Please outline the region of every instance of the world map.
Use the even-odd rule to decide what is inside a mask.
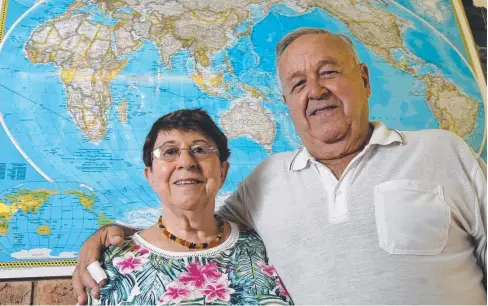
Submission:
[[[370,101],[371,119],[383,121],[390,127],[402,130],[438,128],[450,130],[466,140],[475,153],[486,158],[485,83],[476,55],[470,52],[470,33],[466,32],[459,1],[436,0],[354,1],[318,0],[234,0],[173,1],[149,0],[66,0],[52,1],[10,0],[1,8],[5,14],[5,31],[0,50],[0,272],[20,268],[67,266],[74,265],[81,244],[101,226],[115,222],[143,227],[153,224],[161,212],[159,200],[143,176],[142,145],[152,123],[163,114],[183,108],[204,108],[229,137],[231,151],[229,176],[217,199],[219,205],[262,160],[274,153],[298,149],[302,145],[281,96],[276,79],[274,47],[283,36],[299,27],[318,27],[348,36],[356,46],[360,59],[369,66],[373,92]]]

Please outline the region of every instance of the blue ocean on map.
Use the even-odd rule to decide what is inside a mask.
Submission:
[[[464,57],[467,57],[467,53],[464,47],[464,43],[460,36],[455,14],[451,14],[453,2],[451,1],[437,1],[436,7],[426,7],[424,0],[398,0],[394,2],[389,2],[389,5],[385,6],[378,3],[379,6],[400,16],[408,18],[409,20],[416,19],[422,19],[427,23],[434,26],[438,31],[447,37],[450,42],[454,44]]]
[[[115,207],[100,193],[75,183],[51,183],[39,181],[20,184],[0,192],[0,199],[7,204],[12,204],[8,197],[17,194],[23,190],[39,189],[52,193],[38,210],[31,213],[16,212],[9,226],[12,230],[2,237],[1,243],[3,251],[0,255],[0,261],[10,261],[13,257],[17,259],[29,259],[29,254],[23,250],[29,249],[33,246],[38,246],[32,252],[42,252],[44,256],[58,257],[62,253],[76,259],[76,251],[85,239],[91,235],[92,229],[98,227],[100,214],[109,219],[117,219]],[[79,198],[69,192],[74,191],[86,194],[93,195],[96,203],[89,209],[85,208]],[[50,249],[50,253],[40,250],[41,248]],[[66,232],[66,228],[70,228],[70,232]],[[8,249],[12,254],[4,252]],[[44,227],[44,231],[39,230]]]
[[[402,9],[397,5],[390,5],[386,9],[394,14],[410,21],[413,25],[406,29],[404,34],[406,47],[421,59],[430,64],[435,64],[435,68],[430,65],[426,65],[419,71],[419,75],[435,72],[440,73],[459,86],[465,94],[479,101],[483,101],[478,83],[473,80],[473,75],[468,62],[469,58],[464,47],[463,41],[458,31],[456,34],[457,39],[453,39],[452,31],[448,31],[447,34],[442,34],[433,29],[432,22],[428,17],[426,18],[429,22],[423,20],[418,16],[412,17],[411,13]],[[466,140],[476,151],[483,150],[478,146],[482,143],[483,133],[486,128],[484,124],[485,120],[485,107],[484,103],[479,103],[480,107],[474,130]],[[446,20],[441,25],[450,29],[456,26],[454,15],[450,15],[446,14]],[[405,6],[412,8],[410,3],[404,3]],[[440,59],[450,59],[448,60],[438,60]],[[442,35],[450,36],[449,38]]]

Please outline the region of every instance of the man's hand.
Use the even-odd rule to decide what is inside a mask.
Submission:
[[[106,278],[97,284],[91,275],[87,268],[92,263],[100,260],[101,255],[105,249],[111,246],[120,246],[124,240],[125,237],[123,228],[114,225],[110,225],[100,229],[91,236],[83,245],[79,253],[78,263],[72,277],[73,286],[77,299],[79,305],[83,305],[87,303],[88,299],[85,291],[85,287],[90,291],[92,296],[97,299],[99,298],[100,288],[107,284]]]

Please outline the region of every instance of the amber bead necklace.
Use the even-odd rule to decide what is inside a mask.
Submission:
[[[158,221],[158,225],[162,233],[168,238],[183,246],[187,247],[190,249],[205,249],[216,246],[218,245],[223,236],[224,230],[224,224],[223,220],[219,217],[215,217],[217,221],[218,229],[219,232],[215,238],[210,241],[202,243],[196,243],[188,241],[184,239],[180,238],[168,231],[162,221],[162,216],[160,216]]]

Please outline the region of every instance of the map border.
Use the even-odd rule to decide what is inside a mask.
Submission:
[[[4,34],[6,24],[6,20],[8,7],[8,0],[1,0],[0,3],[0,42],[2,41]]]
[[[78,260],[53,260],[47,259],[45,260],[38,260],[32,261],[28,260],[24,260],[16,262],[0,262],[0,279],[31,278],[36,277],[71,276]],[[471,29],[464,10],[464,7],[461,0],[450,0],[450,2],[462,40],[468,56],[469,63],[473,71],[482,95],[483,103],[486,111],[487,95],[486,81],[481,63]],[[0,46],[3,46],[3,40],[10,29],[6,29],[6,23],[9,0],[0,0]],[[483,133],[482,148],[486,143],[486,124]],[[39,0],[38,3],[34,3],[33,6],[37,6],[41,3],[50,0]],[[11,25],[16,26],[17,20]],[[395,0],[389,0],[395,2]]]
[[[475,46],[476,46],[472,32],[461,0],[450,0],[451,4],[456,21],[461,33],[461,37],[463,41],[464,46],[467,51],[469,62],[471,66],[475,73],[475,76],[478,82],[478,85],[480,89],[485,107],[486,107],[487,92],[486,80],[484,75],[483,70],[479,56]],[[483,143],[486,142],[484,138]],[[458,12],[462,12],[459,15]]]
[[[487,94],[487,83],[483,71],[479,55],[476,49],[476,45],[463,5],[461,0],[450,0],[451,5],[456,21],[456,23],[460,31],[464,46],[467,51],[468,59],[472,69],[473,69],[482,97],[485,114],[485,126],[483,130],[483,136],[480,148],[476,154],[479,158],[482,154],[486,145],[487,135],[487,128],[488,118],[486,118]]]

